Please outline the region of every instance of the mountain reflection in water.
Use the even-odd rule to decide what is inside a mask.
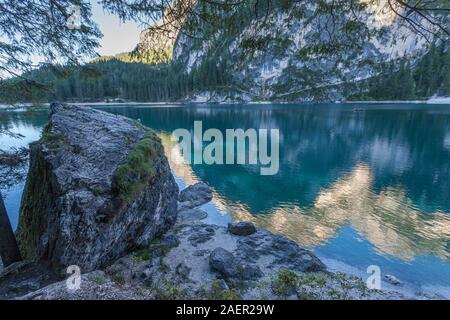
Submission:
[[[450,233],[450,214],[438,211],[428,215],[421,213],[406,196],[404,190],[399,186],[390,186],[377,193],[373,191],[373,177],[368,166],[361,162],[328,187],[322,189],[318,194],[312,207],[303,208],[294,203],[286,203],[254,216],[245,205],[229,201],[226,196],[215,191],[214,203],[222,210],[231,214],[234,220],[241,221],[252,221],[258,225],[274,232],[282,234],[307,247],[313,247],[322,244],[335,236],[339,228],[350,225],[363,237],[372,243],[381,254],[388,254],[404,260],[412,260],[416,255],[425,254],[431,254],[443,259],[450,259],[450,254],[447,248],[447,243]],[[201,180],[187,163],[180,160],[182,156],[171,140],[169,135],[164,133],[159,135],[165,147],[167,157],[175,174],[180,177],[190,185]]]

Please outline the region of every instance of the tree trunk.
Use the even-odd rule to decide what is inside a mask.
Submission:
[[[4,268],[15,262],[21,261],[22,259],[20,253],[15,236],[6,211],[1,192],[0,193],[0,254]]]

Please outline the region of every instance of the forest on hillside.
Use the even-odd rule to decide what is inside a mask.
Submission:
[[[154,27],[148,27],[133,53],[127,52],[111,57],[97,58],[86,64],[76,57],[96,57],[96,38],[100,36],[94,27],[85,29],[87,39],[76,38],[77,33],[68,33],[74,37],[71,43],[84,43],[81,51],[68,50],[70,43],[55,42],[56,51],[44,49],[46,59],[36,69],[26,60],[16,60],[14,50],[4,56],[12,62],[8,77],[0,78],[0,103],[67,101],[93,102],[118,99],[126,101],[151,102],[188,100],[198,94],[213,90],[218,96],[247,97],[256,100],[290,101],[357,100],[397,100],[424,99],[436,94],[450,96],[450,56],[446,15],[442,14],[447,0],[434,1],[436,7],[410,7],[408,23],[413,17],[416,29],[428,13],[436,13],[432,21],[443,30],[438,33],[428,32],[426,38],[422,32],[413,32],[415,28],[404,30],[413,40],[415,34],[420,34],[430,43],[435,41],[425,56],[421,47],[420,61],[410,55],[395,54],[406,58],[389,61],[389,57],[377,51],[369,39],[374,38],[383,40],[385,46],[393,44],[386,42],[398,27],[395,22],[390,28],[373,29],[367,28],[367,12],[375,13],[367,2],[339,1],[320,1],[315,5],[300,1],[286,0],[263,1],[251,0],[227,4],[205,1],[174,2],[187,10],[175,11],[165,17],[170,22],[157,37],[161,21],[154,21]],[[56,66],[51,53],[59,50],[71,58]],[[170,46],[162,45],[161,50],[157,50],[160,40],[169,34],[174,36]],[[140,14],[139,5],[123,8],[133,18]],[[58,39],[44,34],[42,44]],[[304,36],[301,47],[291,35]],[[28,19],[33,19],[34,13],[30,10]],[[303,35],[301,30],[314,29]],[[403,18],[397,14],[400,26]],[[16,72],[21,65],[23,73]],[[404,51],[413,50],[405,45]],[[33,37],[26,40],[34,44]],[[136,50],[140,55],[133,55]]]
[[[0,86],[0,98],[1,102],[16,101],[22,102],[83,101],[87,102],[102,101],[113,99],[121,99],[127,101],[146,102],[176,101],[187,98],[196,93],[213,90],[226,93],[228,89],[233,87],[232,79],[225,68],[226,61],[217,62],[213,57],[208,58],[200,65],[187,73],[181,64],[171,63],[150,64],[135,62],[130,62],[129,55],[123,54],[117,57],[98,59],[91,63],[81,67],[65,67],[45,66],[26,76],[31,79],[43,84],[47,87],[43,89],[34,87],[19,96],[11,96],[12,90],[8,90],[8,86]],[[406,100],[427,98],[437,93],[441,95],[450,95],[450,52],[443,44],[432,46],[427,54],[420,60],[414,64],[407,60],[392,61],[379,66],[379,75],[360,82],[349,91],[346,97],[350,100]],[[14,85],[15,79],[9,79],[9,85]]]
[[[386,63],[380,67],[380,75],[365,80],[359,87],[359,92],[349,98],[356,100],[409,100],[425,98],[435,95],[446,96],[450,95],[450,50],[447,50],[443,44],[437,46],[433,45],[425,56],[415,65],[405,59],[401,60],[397,64],[393,61]]]
[[[142,102],[147,101],[173,101],[181,99],[194,92],[216,89],[225,85],[228,81],[225,71],[222,64],[217,65],[215,61],[209,59],[199,67],[193,69],[188,75],[181,66],[175,63],[163,63],[155,65],[133,62],[124,62],[115,57],[106,59],[99,59],[94,62],[78,68],[70,68],[47,66],[31,73],[27,78],[45,84],[46,88],[32,88],[25,93],[21,91],[21,96],[11,96],[12,90],[7,90],[8,86],[0,86],[0,99],[4,102],[10,101],[29,102],[68,101],[102,101],[106,99],[119,99]],[[13,87],[15,79],[11,79],[9,84]]]

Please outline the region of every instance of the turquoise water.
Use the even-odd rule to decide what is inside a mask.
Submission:
[[[370,265],[379,265],[383,274],[392,274],[404,282],[418,286],[450,287],[450,106],[436,105],[331,105],[229,105],[170,105],[164,106],[102,107],[103,110],[136,119],[159,132],[167,151],[171,146],[169,135],[174,129],[181,128],[192,130],[196,120],[203,120],[203,130],[210,128],[226,129],[275,128],[280,130],[280,170],[276,176],[261,176],[257,167],[249,165],[191,165],[175,170],[175,174],[189,183],[201,180],[207,182],[215,191],[214,204],[236,220],[250,220],[272,231],[284,234],[302,245],[312,249],[320,256],[341,261],[346,264],[364,270]],[[37,138],[46,118],[46,111],[22,112],[0,111],[0,124],[25,133],[25,140],[17,142],[5,137],[0,137],[0,147],[24,144]],[[22,183],[7,191],[6,205],[14,225],[16,226]]]

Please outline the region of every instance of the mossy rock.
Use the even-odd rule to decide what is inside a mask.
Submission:
[[[128,155],[125,163],[118,167],[114,174],[112,187],[119,197],[124,204],[128,204],[132,202],[140,192],[141,192],[147,187],[150,180],[155,177],[156,173],[155,166],[162,152],[160,143],[157,137],[152,131],[148,130],[145,138],[138,142]]]
[[[155,238],[167,231],[176,220],[178,189],[158,137],[151,131],[129,119],[90,108],[58,104],[52,104],[49,123],[43,131],[41,139],[30,147],[30,167],[21,205],[17,238],[24,258],[48,262],[56,271],[72,264],[78,265],[85,273],[105,267],[135,249],[147,246]],[[144,260],[149,258],[149,254],[143,253],[136,258]]]

